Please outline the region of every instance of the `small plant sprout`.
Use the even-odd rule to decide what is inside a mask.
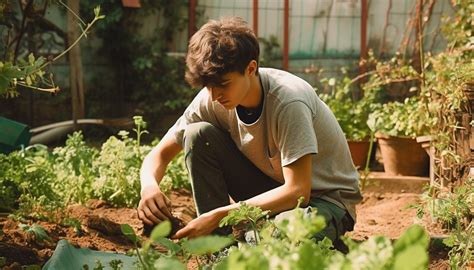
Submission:
[[[240,205],[239,208],[230,211],[228,215],[221,220],[219,224],[220,227],[231,225],[236,225],[242,222],[248,222],[250,225],[254,233],[256,244],[258,244],[260,239],[257,228],[257,221],[262,218],[268,215],[270,211],[264,211],[258,207],[249,205],[244,202],[239,202]]]
[[[149,131],[145,130],[147,123],[144,121],[142,116],[134,116],[133,118],[136,126],[137,127],[132,130],[136,132],[137,138],[136,143],[137,141],[137,146],[139,146],[141,137],[144,134],[148,134],[148,132]]]
[[[25,224],[19,224],[19,228],[25,232],[29,235],[33,236],[33,238],[36,242],[40,244],[45,242],[47,241],[51,241],[51,239],[44,228],[40,225],[36,224],[30,225],[32,226]]]

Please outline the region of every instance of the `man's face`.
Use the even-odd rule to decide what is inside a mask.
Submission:
[[[219,85],[207,86],[209,93],[212,98],[212,101],[217,101],[224,107],[228,110],[234,109],[238,105],[245,99],[249,92],[250,86],[250,80],[247,68],[244,75],[237,72],[232,72],[225,74],[222,78],[222,83]]]

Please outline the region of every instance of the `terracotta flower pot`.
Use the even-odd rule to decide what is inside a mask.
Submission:
[[[124,7],[135,8],[139,8],[141,7],[140,0],[122,0],[122,4]]]
[[[352,141],[348,140],[348,143],[352,159],[355,166],[360,169],[365,167],[365,166],[370,145],[370,141]]]
[[[429,169],[429,157],[423,148],[417,143],[415,139],[408,138],[387,136],[376,132],[375,137],[377,138],[381,153],[385,171],[389,175],[416,176],[427,176]]]

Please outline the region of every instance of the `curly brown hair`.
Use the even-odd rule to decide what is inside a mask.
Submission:
[[[213,86],[220,86],[222,82],[222,76],[230,72],[238,72],[243,75],[250,61],[255,60],[258,65],[259,51],[259,43],[253,31],[243,19],[238,17],[230,17],[217,20],[211,20],[205,24],[191,37],[186,58],[187,70],[185,76],[186,80],[192,87]]]

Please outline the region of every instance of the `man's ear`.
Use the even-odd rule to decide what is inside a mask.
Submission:
[[[256,61],[255,60],[251,60],[248,65],[247,68],[247,74],[252,75],[256,75],[258,65]]]

